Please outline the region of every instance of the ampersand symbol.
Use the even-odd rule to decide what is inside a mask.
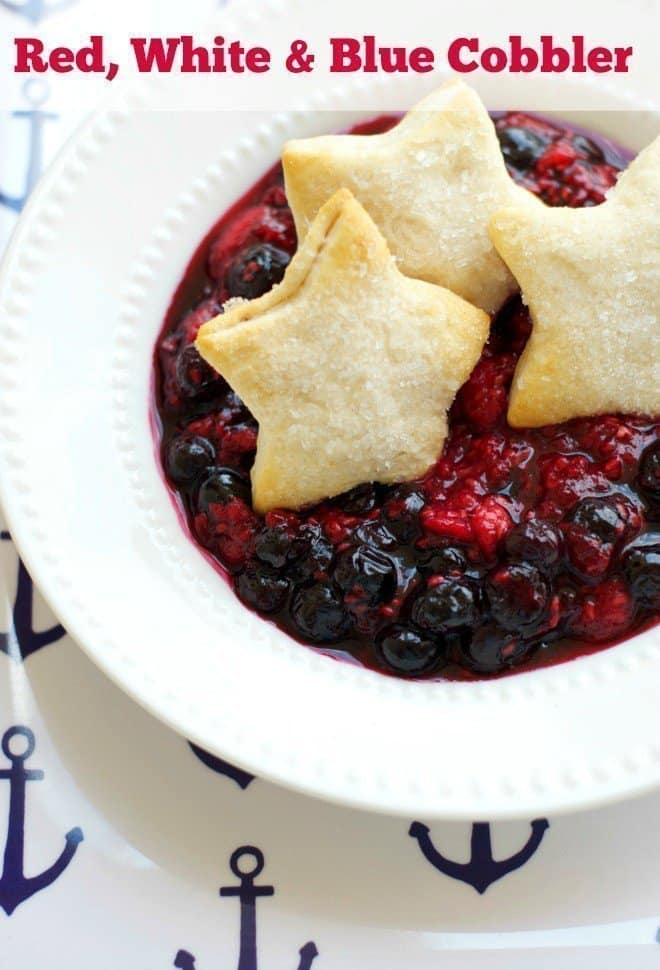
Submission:
[[[315,55],[307,52],[308,45],[306,41],[300,40],[294,40],[291,45],[291,52],[286,61],[286,67],[289,72],[294,74],[305,73],[312,72],[315,59]]]

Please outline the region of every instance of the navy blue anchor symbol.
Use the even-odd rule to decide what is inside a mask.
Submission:
[[[545,819],[537,819],[531,822],[531,833],[527,842],[518,852],[503,860],[495,860],[492,853],[490,823],[474,823],[472,827],[470,860],[466,863],[458,863],[442,855],[435,847],[431,839],[428,826],[416,821],[411,824],[408,835],[416,839],[425,858],[437,869],[450,877],[464,882],[472,886],[481,895],[496,881],[525,864],[535,854],[550,823]]]
[[[234,781],[241,789],[245,790],[255,778],[255,776],[232,764],[210,753],[189,741],[188,743],[190,748],[197,758],[208,768],[217,773],[224,775]]]
[[[46,17],[74,4],[78,0],[51,0],[51,2],[46,2],[46,0],[0,0],[0,4],[8,10],[17,14],[30,21],[31,23],[36,24]]]
[[[2,751],[11,764],[11,768],[0,770],[0,779],[9,781],[10,796],[8,826],[2,873],[0,880],[0,906],[9,917],[20,904],[53,883],[67,868],[84,837],[81,829],[77,827],[68,832],[65,837],[65,847],[57,860],[47,869],[35,877],[24,876],[24,838],[26,782],[44,779],[44,772],[36,769],[25,769],[24,764],[31,756],[35,747],[35,736],[29,728],[22,726],[13,726],[6,731],[1,742]],[[15,737],[22,737],[27,742],[22,752],[12,752],[11,743]]]
[[[258,848],[249,845],[236,848],[230,859],[230,868],[240,882],[239,886],[220,887],[220,897],[238,897],[241,905],[240,928],[240,950],[237,970],[258,970],[256,926],[256,900],[260,897],[274,896],[275,888],[270,885],[255,886],[255,880],[264,869],[264,855]],[[299,961],[297,970],[310,970],[318,952],[316,945],[310,941],[299,950]],[[180,970],[195,970],[195,959],[188,951],[180,950],[175,957],[174,966]],[[244,860],[253,859],[253,864],[247,869]]]
[[[29,123],[29,153],[24,190],[20,196],[12,196],[0,191],[0,204],[16,212],[21,211],[31,191],[38,179],[42,168],[43,146],[43,127],[46,120],[56,118],[54,114],[41,110],[41,106],[47,99],[49,95],[48,87],[43,81],[36,79],[28,79],[23,88],[23,93],[31,108],[13,111],[13,117],[27,119]]]
[[[60,623],[41,631],[33,630],[33,611],[34,589],[31,577],[19,558],[16,596],[12,614],[13,630],[8,633],[0,633],[0,649],[13,659],[19,661],[45,646],[62,638],[66,632]],[[0,534],[0,540],[10,540],[10,534],[3,530]]]

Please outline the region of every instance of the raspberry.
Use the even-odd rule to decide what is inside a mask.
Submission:
[[[462,542],[470,542],[474,536],[470,516],[464,510],[455,510],[443,507],[430,505],[423,509],[420,517],[423,527],[430,532]]]
[[[495,428],[504,420],[508,404],[508,392],[516,361],[512,355],[502,354],[495,357],[484,358],[477,364],[470,377],[459,393],[456,404],[474,428],[479,431],[487,431]]]
[[[248,559],[252,542],[258,526],[258,519],[252,511],[241,499],[233,498],[225,503],[214,503],[209,506],[205,515],[197,516],[195,521],[200,537],[206,546],[216,553],[224,565],[231,571],[237,571],[245,565]]]
[[[510,532],[514,525],[512,517],[504,506],[505,499],[493,496],[488,496],[480,507],[472,516],[472,525],[476,539],[485,558],[489,560],[494,558],[498,547],[503,538]]]
[[[623,581],[619,579],[611,579],[602,582],[587,593],[582,603],[579,615],[572,623],[572,634],[594,642],[615,639],[627,630],[632,620],[634,609],[632,599]]]

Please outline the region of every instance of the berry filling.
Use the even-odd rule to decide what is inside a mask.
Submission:
[[[607,415],[531,430],[511,429],[505,420],[513,371],[531,331],[530,315],[517,297],[496,314],[483,355],[452,406],[446,445],[433,468],[419,481],[392,486],[370,483],[300,512],[277,510],[260,517],[251,508],[249,474],[256,450],[257,423],[228,384],[203,361],[192,344],[201,324],[221,311],[227,298],[256,298],[281,280],[297,244],[279,164],[222,218],[199,247],[172,302],[155,351],[155,400],[164,473],[194,539],[209,552],[246,606],[268,618],[298,640],[334,655],[398,676],[465,679],[562,661],[613,643],[656,621],[660,603],[660,420],[642,416]],[[600,204],[629,157],[603,138],[517,111],[495,116],[496,131],[511,177],[552,205],[585,206]],[[365,134],[387,130],[397,119],[387,116],[353,130]]]

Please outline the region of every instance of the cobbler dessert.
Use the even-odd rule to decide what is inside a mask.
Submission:
[[[462,680],[555,663],[613,644],[656,622],[660,605],[660,423],[656,381],[639,377],[629,392],[613,363],[598,387],[567,370],[582,352],[570,344],[575,334],[560,331],[565,359],[551,346],[553,311],[559,328],[583,328],[579,337],[600,352],[577,311],[579,290],[559,295],[563,277],[539,259],[524,263],[536,240],[529,223],[551,249],[555,223],[560,267],[565,237],[577,251],[592,224],[567,210],[599,208],[631,158],[609,141],[566,125],[521,112],[488,115],[470,102],[465,126],[472,149],[483,171],[484,187],[471,187],[460,173],[445,191],[453,212],[493,193],[491,237],[474,249],[475,226],[470,212],[464,221],[469,231],[455,238],[413,211],[415,186],[402,177],[399,203],[391,197],[392,180],[375,157],[372,197],[360,197],[361,173],[348,185],[352,145],[369,165],[368,139],[399,138],[384,145],[385,158],[410,145],[417,160],[425,150],[429,112],[377,119],[338,136],[294,142],[285,152],[287,192],[279,163],[221,218],[195,253],[171,305],[155,350],[154,409],[164,474],[191,535],[231,583],[240,601],[304,644],[392,675]],[[593,313],[609,353],[618,337],[595,303]],[[623,179],[602,209],[630,202],[634,162],[627,191]],[[331,170],[340,184],[320,185],[316,173]],[[433,188],[425,209],[445,205]],[[607,227],[594,224],[594,239],[607,238]],[[239,394],[254,402],[259,424]],[[626,269],[625,283],[635,286],[634,269]],[[632,308],[644,315],[643,295]],[[592,284],[605,293],[605,278]]]

